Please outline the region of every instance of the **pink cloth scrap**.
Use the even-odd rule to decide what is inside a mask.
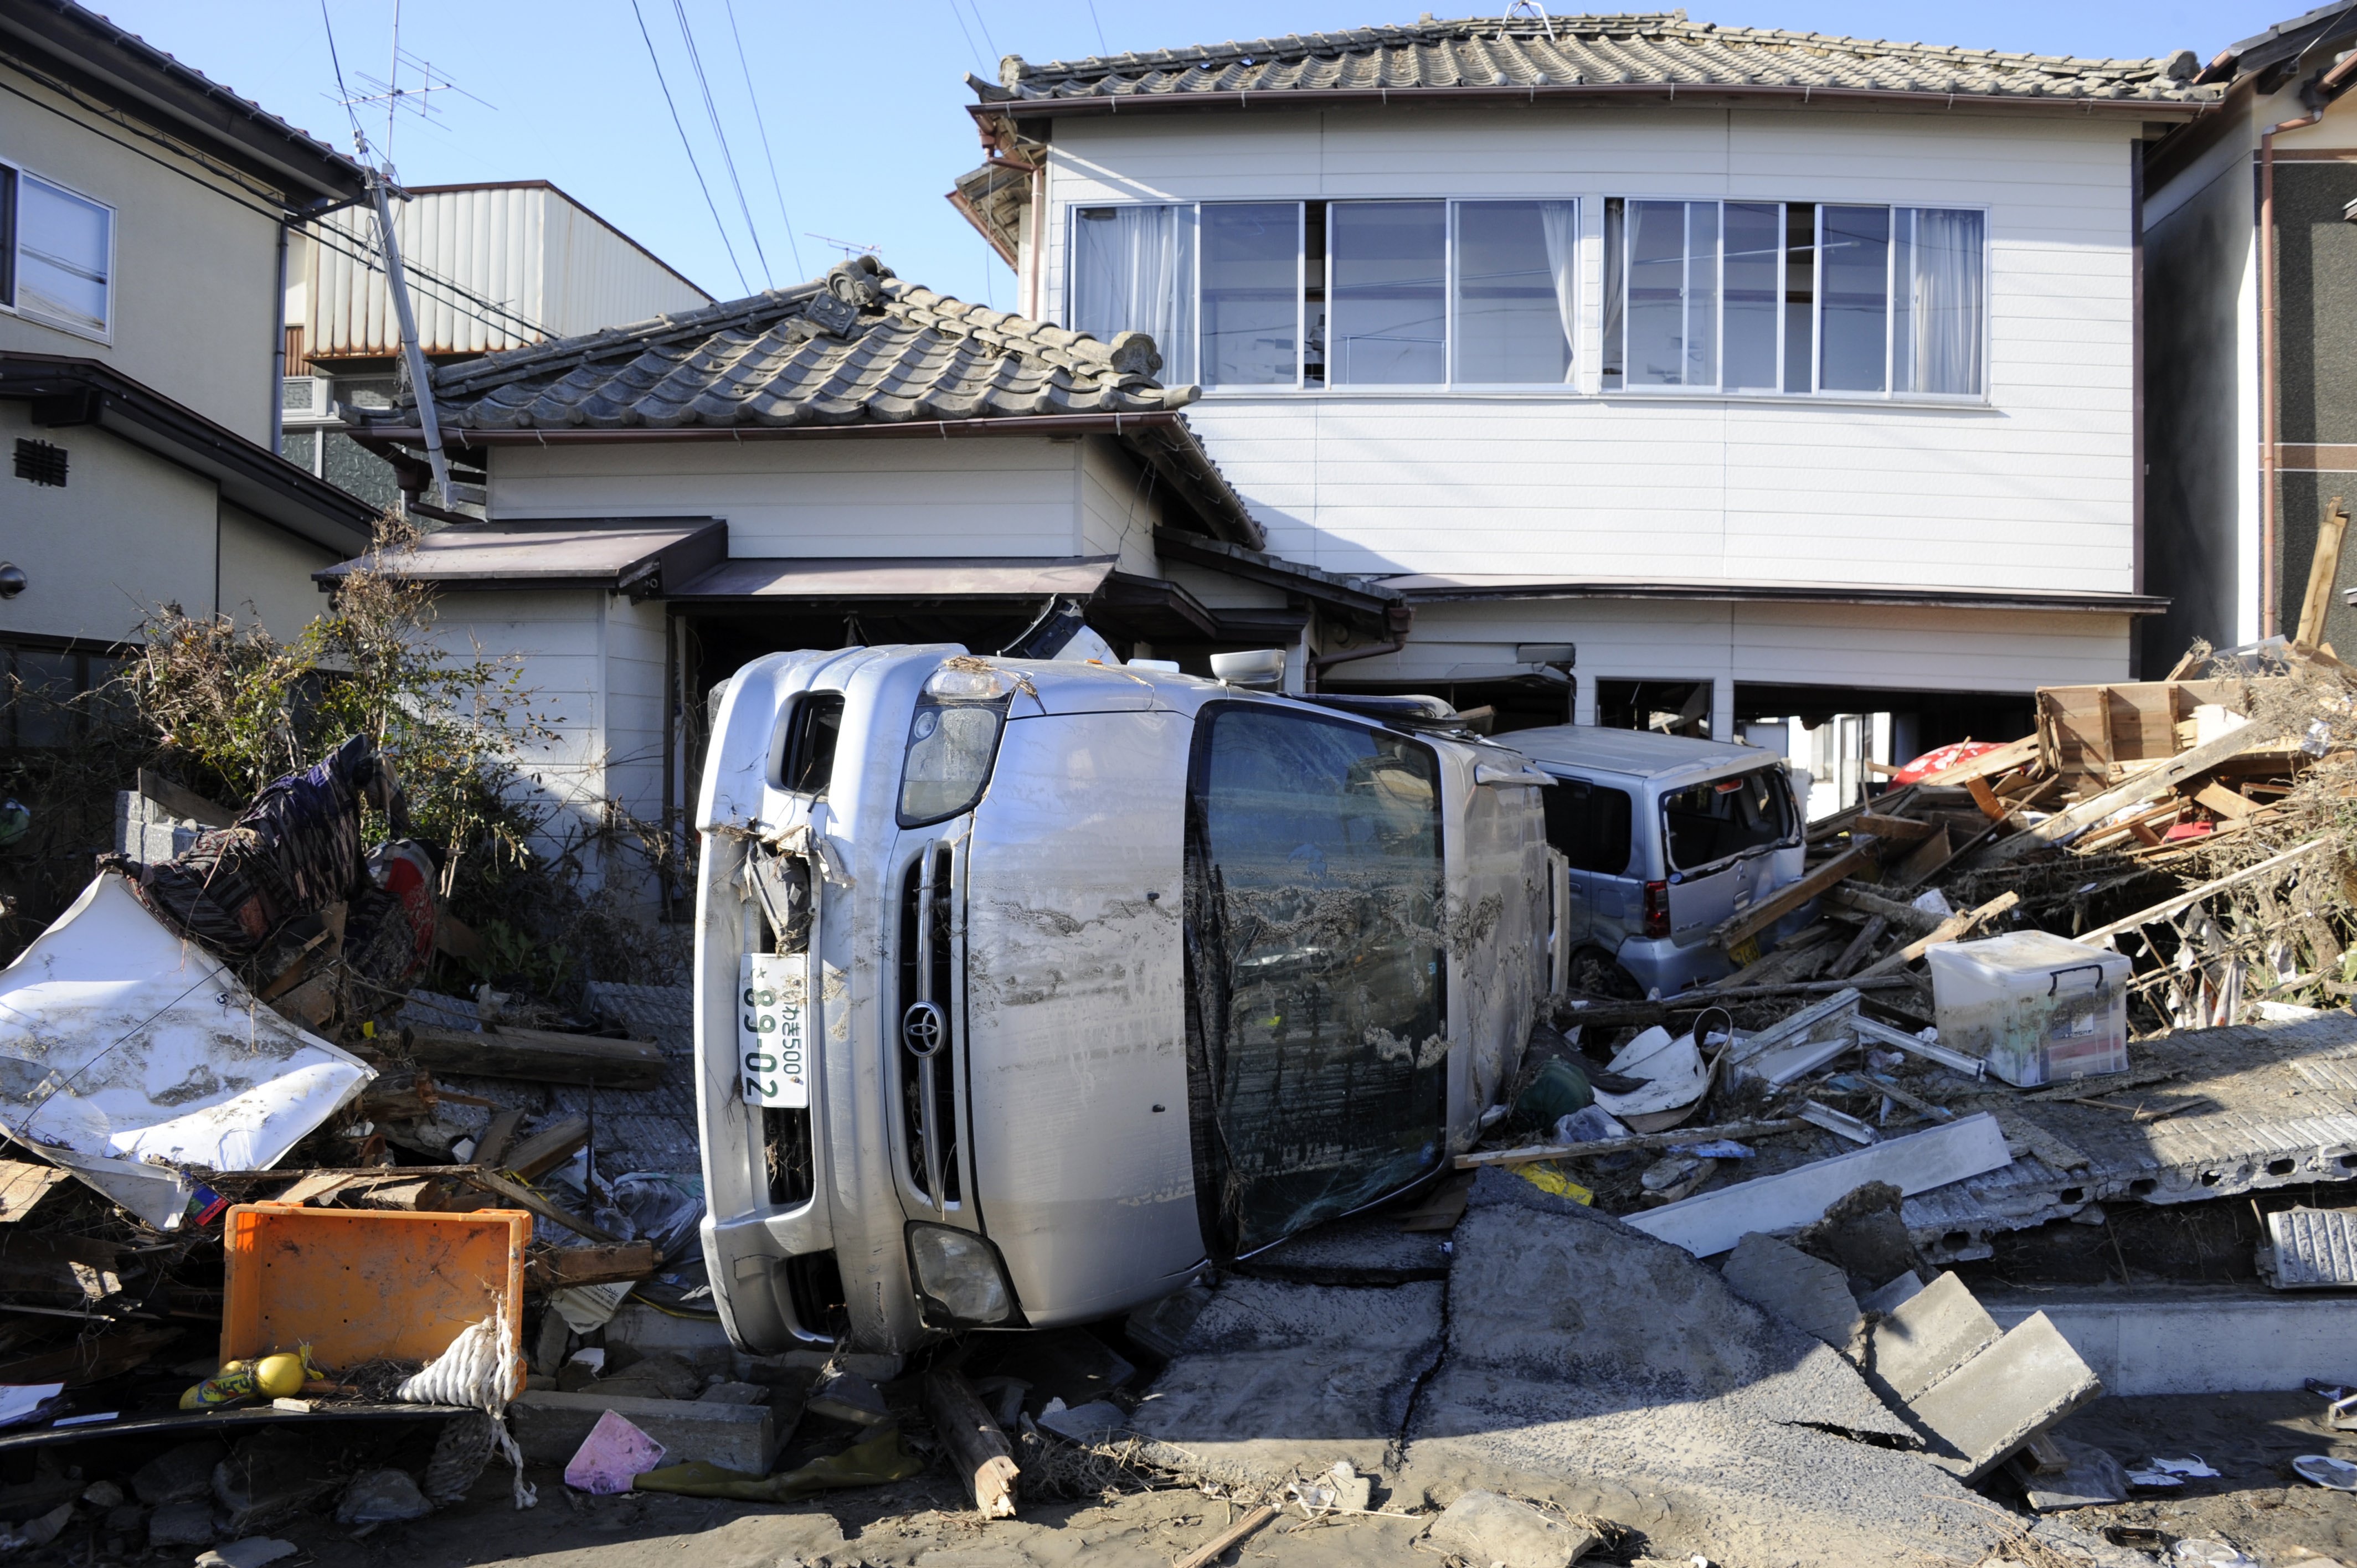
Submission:
[[[565,1470],[566,1485],[596,1495],[614,1495],[630,1492],[634,1477],[658,1467],[666,1452],[665,1447],[619,1413],[608,1409],[601,1416]]]

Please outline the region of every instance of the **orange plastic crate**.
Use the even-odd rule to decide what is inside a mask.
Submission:
[[[447,1349],[462,1330],[504,1304],[521,1389],[522,1300],[525,1251],[533,1217],[522,1210],[484,1209],[454,1213],[333,1209],[264,1203],[231,1206],[224,1219],[225,1292],[221,1354],[223,1362],[311,1346],[317,1364],[341,1372],[379,1359],[429,1360]]]

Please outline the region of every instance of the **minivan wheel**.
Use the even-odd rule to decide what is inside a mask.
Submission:
[[[1575,952],[1570,962],[1570,983],[1575,991],[1591,996],[1620,1000],[1641,1000],[1644,993],[1633,977],[1609,956],[1598,950],[1588,949]]]

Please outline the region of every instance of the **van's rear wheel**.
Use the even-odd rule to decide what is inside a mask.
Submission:
[[[1597,949],[1587,949],[1574,953],[1570,964],[1570,983],[1575,991],[1589,996],[1623,1000],[1641,1000],[1644,993],[1631,975],[1607,954]]]

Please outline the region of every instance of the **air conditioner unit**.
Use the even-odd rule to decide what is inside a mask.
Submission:
[[[334,418],[332,379],[319,376],[288,376],[282,378],[282,412],[290,423],[327,422]]]

